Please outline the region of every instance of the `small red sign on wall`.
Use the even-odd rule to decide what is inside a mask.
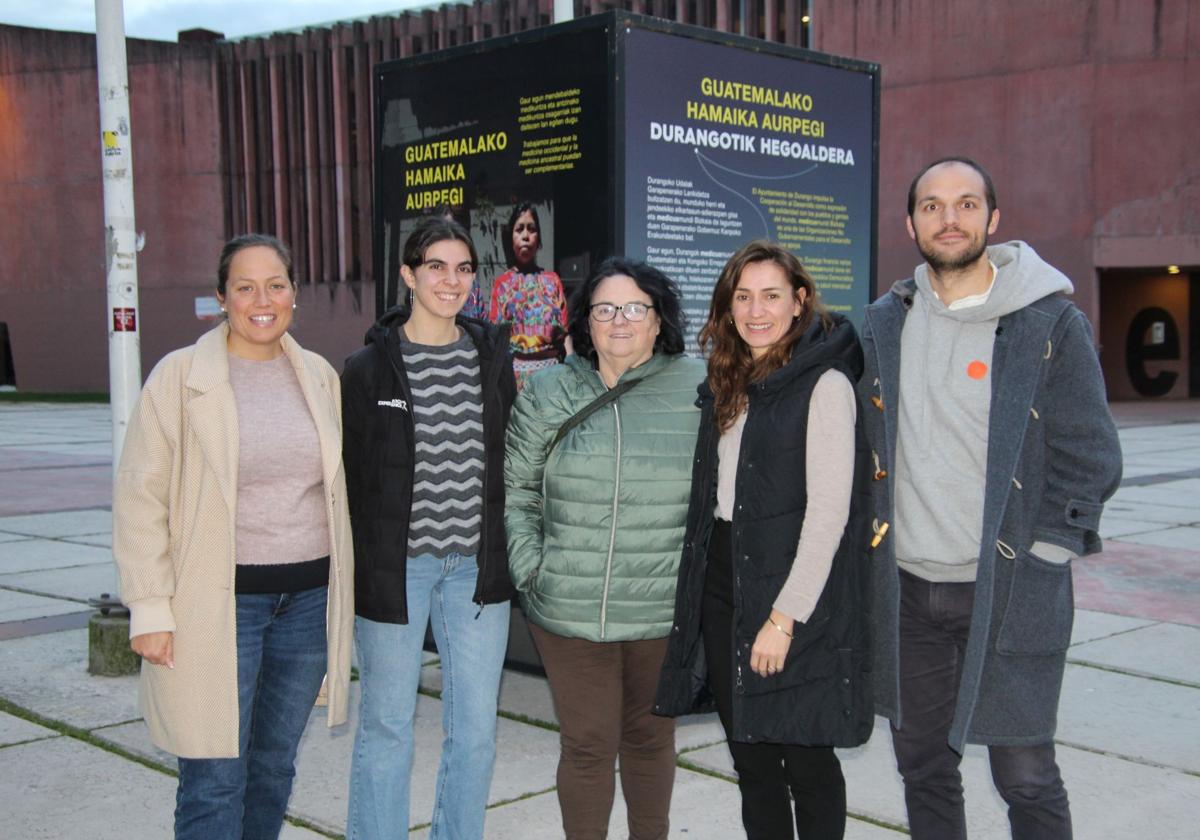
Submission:
[[[136,310],[132,308],[117,307],[113,309],[113,332],[136,332],[137,328],[136,321]]]

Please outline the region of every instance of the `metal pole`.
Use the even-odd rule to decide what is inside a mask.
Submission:
[[[96,0],[97,61],[107,297],[106,316],[109,345],[110,404],[113,434],[113,473],[115,478],[132,409],[141,386],[135,222],[128,79],[122,0]],[[119,619],[96,612],[89,621],[89,666],[97,673],[130,673],[130,658],[124,641],[129,632],[127,618]],[[115,567],[110,567],[114,584],[116,580]]]
[[[96,0],[97,57],[104,212],[110,388],[110,400],[112,416],[114,472],[122,451],[126,428],[141,386],[137,267],[137,238],[135,224],[128,76],[122,0]]]
[[[574,0],[554,0],[554,5],[553,9],[554,15],[554,22],[559,23],[572,20],[574,16]]]

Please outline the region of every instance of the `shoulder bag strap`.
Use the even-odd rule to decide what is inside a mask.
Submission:
[[[589,403],[562,424],[547,451],[548,455],[568,433],[595,412],[614,401],[634,387],[646,377],[635,379],[627,380],[610,389]]]

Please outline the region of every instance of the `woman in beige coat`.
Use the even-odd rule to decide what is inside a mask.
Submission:
[[[143,657],[139,703],[156,746],[180,756],[175,823],[176,838],[275,838],[279,834],[291,789],[297,745],[324,676],[328,671],[328,720],[331,727],[346,719],[352,618],[352,553],[342,459],[339,377],[321,357],[301,349],[287,333],[296,301],[287,248],[272,236],[248,235],[227,242],[219,261],[217,292],[228,321],[160,361],[147,381],[129,427],[115,485],[113,546],[124,600],[131,610],[131,647]]]

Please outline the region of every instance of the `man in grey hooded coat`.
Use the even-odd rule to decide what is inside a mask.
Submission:
[[[947,158],[927,165],[909,188],[907,227],[925,262],[868,308],[862,331],[867,366],[859,387],[875,466],[874,661],[877,711],[892,721],[893,742],[914,840],[953,840],[966,837],[959,762],[966,743],[988,744],[993,780],[1007,804],[1014,839],[1071,838],[1071,817],[1052,742],[1073,612],[1071,561],[1101,548],[1097,530],[1103,504],[1120,483],[1121,456],[1089,323],[1063,295],[1074,291],[1071,282],[1021,241],[987,246],[1000,220],[991,177],[968,158]]]

